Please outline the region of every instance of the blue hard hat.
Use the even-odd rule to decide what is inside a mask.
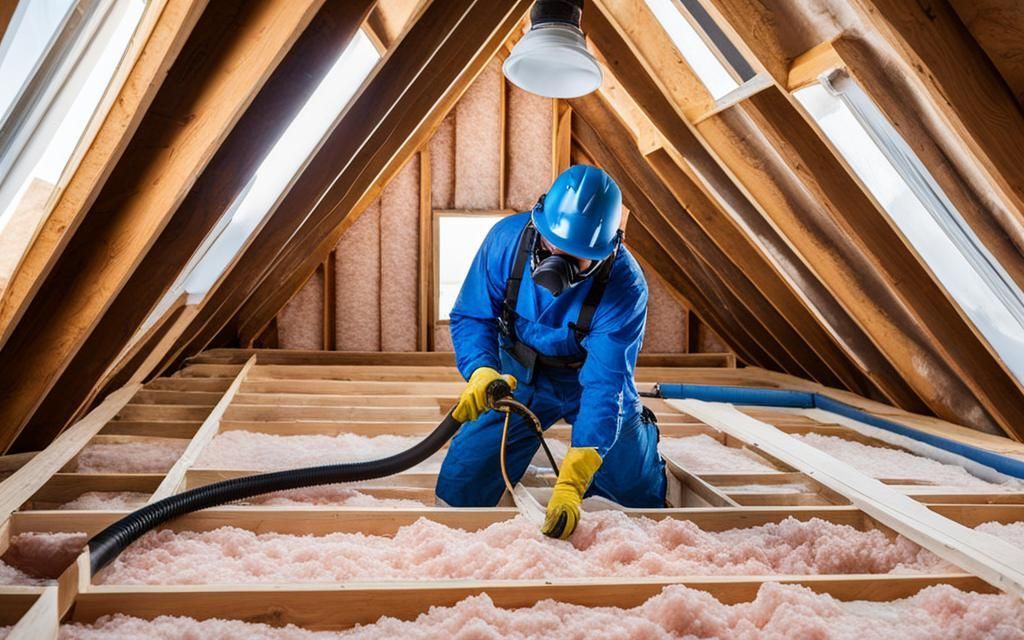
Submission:
[[[600,260],[608,256],[614,249],[621,218],[621,190],[606,172],[598,168],[586,165],[574,165],[558,176],[542,202],[535,207],[532,213],[533,224],[546,240],[559,249],[573,256],[593,260]]]

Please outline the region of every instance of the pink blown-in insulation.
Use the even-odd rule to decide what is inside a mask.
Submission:
[[[695,436],[676,438],[663,438],[658,446],[661,454],[694,473],[761,473],[779,471],[763,458],[751,452],[741,449],[727,446],[705,434]]]
[[[65,625],[59,633],[62,640],[213,638],[220,640],[382,640],[389,639],[417,640],[458,638],[466,640],[587,639],[614,639],[657,640],[677,638],[740,640],[788,640],[794,638],[827,638],[835,640],[880,640],[887,637],[905,640],[951,640],[958,639],[1019,640],[1024,637],[1024,604],[1010,596],[969,593],[944,585],[927,588],[910,598],[884,603],[859,601],[843,602],[801,586],[764,583],[753,602],[725,606],[707,593],[681,586],[671,586],[636,608],[588,607],[545,600],[527,609],[498,609],[488,595],[469,597],[452,607],[434,607],[411,622],[387,618],[343,632],[312,632],[293,626],[279,628],[237,621],[160,617],[152,622],[120,615],[102,618],[93,625]]]
[[[259,471],[270,471],[329,464],[363,461],[389,456],[411,447],[421,441],[420,437],[391,435],[365,436],[352,434],[279,436],[270,434],[242,431],[227,431],[216,436],[202,452],[195,466],[201,468],[236,469]],[[438,470],[445,454],[443,450],[412,470],[422,472]]]
[[[816,519],[804,522],[789,518],[779,523],[710,533],[683,519],[631,518],[620,512],[589,512],[569,543],[546,538],[526,518],[518,517],[472,532],[421,519],[398,530],[394,536],[337,533],[321,536],[262,534],[230,527],[204,532],[152,531],[130,547],[97,579],[106,584],[188,584],[276,582],[332,582],[348,580],[513,579],[703,575],[828,574],[951,571],[943,561],[904,538],[891,539],[878,530],[862,531]]]
[[[78,532],[64,533],[56,532],[25,532],[11,538],[9,547],[0,562],[0,584],[33,585],[44,584],[47,580],[57,578],[73,562],[84,547],[87,540],[86,534]]]
[[[1004,484],[988,482],[973,475],[960,466],[944,463],[896,449],[872,446],[838,437],[810,433],[793,436],[875,478],[908,479],[922,481],[948,489],[972,492],[1024,491],[1024,483],[1008,479]]]
[[[80,473],[165,473],[173,466],[188,445],[188,440],[155,440],[149,441],[114,443],[92,443],[83,448],[77,457],[77,466],[75,470]]]

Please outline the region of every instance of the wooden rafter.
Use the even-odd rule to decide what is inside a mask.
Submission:
[[[292,27],[302,33],[290,51],[288,39],[282,38],[277,45],[282,47],[280,62],[203,171],[199,173],[183,201],[162,203],[173,212],[168,223],[124,285],[98,319],[96,325],[33,416],[20,447],[31,446],[29,442],[44,442],[73,416],[76,410],[96,394],[99,379],[130,340],[135,328],[142,324],[150,311],[170,287],[218,220],[245,186],[260,163],[314,90],[355,33],[372,4],[370,0],[359,2],[327,3],[305,27],[306,17]],[[156,131],[165,126],[159,110],[142,125]],[[113,177],[129,179],[131,165],[126,165]],[[162,109],[159,100],[154,108]]]
[[[339,123],[240,260],[215,289],[212,303],[207,304],[168,357],[198,352],[222,329],[262,282],[262,293],[251,298],[260,307],[258,317],[246,315],[254,334],[273,317],[302,274],[311,271],[302,264],[332,247],[353,218],[347,217],[382,191],[384,183],[426,139],[526,12],[527,2],[508,2],[485,8],[481,2],[466,6],[434,2],[399,42]]]
[[[755,337],[787,371],[812,378],[834,387],[839,381],[814,351],[808,348],[804,339],[763,295],[725,252],[712,241],[687,209],[659,179],[638,149],[625,126],[614,116],[608,104],[595,94],[571,101],[574,112],[587,121],[604,143],[604,147],[614,156],[617,163],[643,191],[656,208],[680,242],[685,243],[718,277],[720,281],[749,315],[748,326],[756,331]],[[621,174],[612,173],[618,180]],[[601,165],[608,166],[606,158]]]
[[[599,3],[600,10],[588,12],[585,27],[606,61],[615,78],[631,96],[659,133],[664,145],[699,185],[708,199],[739,220],[751,238],[757,238],[786,271],[777,277],[794,283],[793,288],[800,291],[805,302],[802,308],[780,303],[775,306],[800,327],[806,338],[814,341],[819,352],[836,371],[844,371],[843,380],[857,389],[849,362],[856,363],[883,391],[884,395],[908,408],[921,409],[923,405],[886,358],[837,302],[831,292],[797,257],[790,246],[765,219],[763,215],[706,149],[697,132],[688,126],[685,115],[676,104],[666,99],[665,85],[693,85],[697,77],[688,66],[658,67],[642,57],[635,45],[623,37],[616,24],[635,21],[634,14],[644,10],[635,4],[618,2]],[[827,341],[813,325],[818,322],[825,323],[824,331],[835,338],[836,347],[826,348]],[[813,324],[800,317],[811,313]],[[729,222],[723,218],[718,226],[727,226]],[[678,75],[688,75],[690,80],[678,79]]]
[[[684,272],[692,284],[681,292],[701,314],[710,319],[714,327],[732,327],[722,332],[740,342],[735,346],[746,354],[749,362],[770,368],[787,370],[762,343],[767,334],[730,290],[724,286],[715,272],[696,255],[667,221],[655,202],[651,200],[643,184],[637,184],[631,174],[605,146],[597,132],[581,117],[575,117],[573,123],[575,140],[597,164],[605,168],[615,179],[622,190],[624,203],[633,213],[633,221],[639,224],[672,259],[676,269]],[[755,333],[754,326],[761,330]]]
[[[150,3],[140,22],[136,35],[138,44],[125,54],[124,66],[118,70],[117,75],[125,74],[123,81],[88,149],[85,158],[74,171],[22,260],[0,296],[0,346],[4,343],[38,290],[42,281],[59,258],[71,235],[76,230],[135,133],[146,111],[167,77],[167,73],[206,6],[206,0],[168,0],[164,3]],[[117,76],[110,84],[114,88]]]
[[[819,136],[787,96],[774,88],[754,96],[745,110],[789,165],[796,168],[802,183],[864,253],[870,258],[890,289],[913,311],[919,324],[924,327],[938,353],[964,379],[978,401],[1004,430],[1019,437],[1024,437],[1019,430],[1024,421],[1024,406],[1021,402],[1024,391],[933,275],[924,265],[888,217],[867,194],[864,188]]]

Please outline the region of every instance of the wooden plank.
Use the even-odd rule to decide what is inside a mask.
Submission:
[[[981,533],[949,520],[903,494],[859,472],[852,467],[762,422],[749,417],[729,405],[692,400],[672,400],[672,404],[716,427],[748,442],[755,447],[779,458],[844,496],[871,517],[957,566],[963,567],[998,588],[1018,597],[1024,597],[1024,550],[1000,539]]]
[[[322,258],[366,205],[382,191],[387,182],[426,141],[524,15],[529,5],[526,0],[493,0],[486,3],[431,3],[353,100],[343,116],[235,266],[218,287],[217,304],[201,311],[198,321],[208,325],[198,337],[190,333],[185,339],[196,343],[187,351],[196,353],[210,341],[244,303],[238,326],[242,342],[259,332],[312,270],[311,265]]]
[[[257,533],[277,533],[293,535],[325,535],[344,532],[371,535],[394,535],[398,530],[423,518],[448,526],[470,531],[479,530],[514,517],[518,514],[517,509],[505,507],[475,508],[452,508],[432,507],[401,509],[389,508],[316,507],[312,506],[293,507],[249,506],[243,509],[232,507],[218,507],[184,515],[159,527],[171,531],[211,531],[224,526],[232,526]],[[804,521],[819,519],[864,531],[884,527],[854,507],[846,506],[791,507],[721,507],[628,509],[624,513],[637,517],[687,520],[705,531],[717,532],[781,522],[788,518]],[[43,531],[62,532],[81,531],[92,535],[124,516],[124,511],[27,511],[14,513],[11,520],[11,535]],[[425,488],[419,484],[360,483],[352,486],[396,486]]]
[[[785,85],[787,90],[792,92],[817,82],[819,77],[827,71],[844,66],[844,62],[830,42],[824,42],[805,52],[792,61],[789,68],[788,77]]]
[[[170,69],[207,4],[206,0],[167,0],[150,2],[137,27],[134,40],[128,47],[97,112],[98,130],[86,132],[84,139],[92,138],[87,151],[71,175],[38,233],[0,297],[0,346],[5,342],[41,283],[66,245],[68,239],[79,225],[139,126],[146,111],[160,89]]]
[[[242,368],[232,383],[214,407],[190,441],[186,449],[167,473],[164,479],[151,496],[148,503],[156,502],[177,493],[184,485],[186,472],[195,462],[199,457],[202,451],[219,432],[220,422],[236,396],[242,384],[256,363],[257,358],[254,354]]]
[[[678,106],[687,120],[693,120],[713,108],[714,99],[706,87],[690,70],[689,65],[659,21],[644,3],[631,0],[598,0],[592,10],[584,11],[582,29],[593,38],[592,30],[600,20],[607,19],[612,22],[622,37],[634,43],[640,56],[649,61],[652,66],[662,69],[676,81],[664,85],[665,96]],[[617,69],[613,67],[612,71],[617,76],[631,71],[625,68]]]
[[[1016,97],[1019,104],[1024,107],[1024,58],[1021,54],[1021,44],[1024,40],[1024,5],[1016,0],[951,0],[951,5],[974,39],[985,52]]]
[[[159,485],[164,476],[163,474],[84,473],[56,473],[40,488],[22,508],[36,510],[50,510],[55,509],[87,492],[96,491],[127,491],[151,494]]]
[[[79,338],[84,340],[31,423],[40,440],[45,429],[65,423],[75,408],[90,399],[99,380],[186,265],[207,235],[251,178],[253,173],[350,41],[372,3],[368,0],[325,3],[321,0],[238,2],[217,2],[214,15],[200,23],[211,42],[189,44],[190,62],[171,72],[174,91],[159,95],[122,164],[113,174],[107,191],[99,196],[97,208],[119,204],[119,217],[128,218],[143,211],[152,223],[141,227],[136,261],[117,273],[119,286],[89,300],[92,323]],[[93,255],[98,245],[82,227],[82,243],[73,242],[83,255]],[[70,311],[71,303],[65,294],[58,304],[61,312]],[[161,143],[146,147],[140,140],[156,135]],[[117,199],[136,188],[136,197],[123,204]],[[54,280],[63,293],[70,280]],[[116,244],[128,233],[124,229],[111,240]],[[155,185],[144,181],[153,175],[160,177]],[[202,90],[185,90],[201,82]],[[182,127],[167,127],[168,118]],[[146,165],[153,174],[140,171]]]
[[[55,439],[53,443],[0,484],[0,522],[5,521],[13,511],[29,499],[56,473],[75,456],[131,399],[142,385],[129,385],[108,396],[103,402],[81,420]]]
[[[433,347],[433,321],[434,317],[432,283],[434,270],[436,266],[433,261],[432,204],[432,173],[429,148],[422,148],[419,153],[420,181],[419,186],[418,239],[419,237],[418,254],[417,307],[418,325],[417,346],[420,351],[431,351]]]
[[[923,575],[872,575],[856,574],[847,576],[695,577],[638,579],[488,581],[484,582],[373,584],[346,584],[341,588],[318,585],[276,585],[183,587],[173,585],[165,588],[97,586],[78,596],[72,620],[90,622],[100,616],[121,612],[148,619],[161,615],[177,615],[204,619],[225,617],[225,610],[238,619],[275,621],[313,630],[336,630],[374,622],[382,615],[412,620],[431,606],[451,606],[468,597],[485,592],[497,606],[512,609],[532,606],[541,600],[550,599],[587,606],[635,607],[661,592],[667,585],[678,584],[707,592],[727,605],[753,600],[764,581],[799,584],[842,600],[865,600],[884,601],[909,597],[929,585],[944,584],[971,591],[988,591],[987,586],[975,577],[955,574]]]

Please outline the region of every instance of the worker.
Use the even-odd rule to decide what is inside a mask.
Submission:
[[[499,460],[504,413],[486,410],[486,388],[494,379],[503,378],[514,388],[514,398],[536,413],[544,429],[563,418],[572,425],[571,441],[550,498],[542,531],[552,537],[567,538],[578,524],[582,499],[588,495],[600,495],[628,507],[663,507],[666,487],[664,464],[657,451],[658,432],[653,414],[642,406],[633,379],[646,321],[647,283],[637,262],[622,244],[620,188],[603,170],[581,164],[564,171],[530,212],[508,216],[494,225],[478,250],[449,317],[458,370],[468,382],[452,414],[465,424],[451,442],[438,478],[436,494],[440,504],[462,507],[495,506],[505,490]],[[506,468],[513,484],[525,474],[540,444],[536,430],[517,415],[512,416],[507,439]]]

